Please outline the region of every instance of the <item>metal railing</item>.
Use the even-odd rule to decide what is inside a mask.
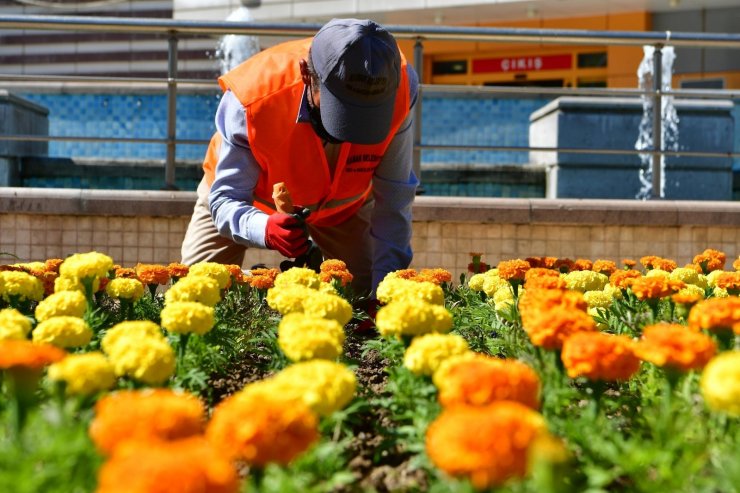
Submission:
[[[740,99],[740,91],[683,89],[666,91],[661,89],[662,47],[669,46],[700,48],[725,48],[740,49],[740,33],[703,33],[660,31],[643,32],[633,31],[604,31],[588,30],[386,25],[396,38],[414,41],[414,64],[418,73],[423,73],[423,42],[439,40],[478,42],[493,42],[585,45],[654,46],[654,86],[649,90],[578,88],[506,87],[439,85],[421,85],[422,92],[433,88],[435,92],[477,94],[522,94],[651,97],[653,108],[661,108],[664,96],[720,99]],[[165,139],[68,136],[0,135],[0,140],[37,141],[44,140],[136,142],[166,144],[165,188],[175,189],[175,158],[177,144],[206,144],[208,140],[178,139],[176,135],[176,98],[178,86],[213,88],[216,81],[181,79],[177,77],[178,55],[178,40],[182,37],[196,35],[245,35],[309,37],[322,26],[314,23],[271,23],[216,21],[209,22],[160,19],[24,15],[0,15],[0,30],[42,30],[123,32],[131,34],[154,33],[168,35],[167,79],[145,78],[0,74],[0,81],[16,81],[108,83],[157,82],[167,86],[167,134]],[[653,197],[660,197],[661,170],[658,157],[667,156],[680,156],[729,158],[740,157],[738,153],[671,151],[662,148],[663,123],[660,111],[654,111],[652,125],[653,147],[645,150],[627,150],[516,146],[462,146],[422,144],[421,113],[422,107],[420,98],[415,110],[414,169],[420,175],[421,150],[425,149],[446,150],[473,150],[528,151],[600,154],[628,154],[651,155]]]

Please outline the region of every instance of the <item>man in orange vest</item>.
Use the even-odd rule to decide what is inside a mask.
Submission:
[[[182,262],[188,265],[202,260],[241,265],[247,247],[270,248],[291,259],[303,255],[309,247],[308,232],[325,257],[343,260],[354,277],[353,286],[358,293],[371,293],[388,272],[409,267],[411,259],[411,208],[419,182],[412,171],[412,110],[418,94],[418,76],[403,57],[392,34],[371,20],[334,19],[323,26],[313,38],[283,43],[260,52],[218,79],[224,93],[216,114],[216,130],[204,162],[205,177],[198,188],[198,198],[182,247]],[[304,222],[291,213],[279,213],[272,197],[273,185],[283,182],[297,207],[311,210]]]

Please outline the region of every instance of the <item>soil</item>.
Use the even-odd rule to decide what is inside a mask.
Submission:
[[[354,483],[341,489],[336,493],[353,493],[363,491],[389,492],[422,491],[427,489],[428,479],[424,470],[412,467],[408,456],[381,431],[393,427],[388,410],[381,406],[370,406],[369,411],[362,414],[360,419],[353,422],[352,429],[354,437],[348,448],[348,467],[357,479]],[[375,333],[371,331],[355,332],[352,324],[347,326],[347,337],[344,350],[346,358],[357,363],[356,373],[358,380],[358,396],[369,401],[384,393],[387,377],[385,370],[387,363],[376,351],[369,351],[363,356],[363,346],[368,337],[374,337]],[[269,372],[264,371],[267,362],[255,356],[245,354],[244,359],[235,364],[224,373],[211,379],[212,403],[215,404],[250,383],[269,376]]]

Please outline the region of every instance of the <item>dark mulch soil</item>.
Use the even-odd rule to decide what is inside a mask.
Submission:
[[[354,437],[348,448],[349,457],[348,468],[358,478],[355,483],[343,489],[340,493],[352,493],[362,491],[393,492],[416,491],[424,491],[429,481],[424,471],[410,466],[409,457],[384,431],[394,427],[386,407],[370,405],[352,424]],[[363,345],[367,338],[375,335],[371,332],[355,333],[353,324],[347,327],[348,336],[344,348],[346,358],[358,364],[355,369],[358,380],[358,396],[370,402],[385,391],[387,376],[385,370],[387,363],[376,351],[370,351],[363,354]],[[265,370],[268,362],[264,356],[245,354],[242,360],[234,364],[220,375],[213,377],[210,382],[213,405],[250,383],[269,376],[270,372]]]

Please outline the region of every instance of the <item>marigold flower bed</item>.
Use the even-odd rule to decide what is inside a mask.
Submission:
[[[36,262],[0,264],[0,491],[43,492],[395,492],[574,492],[737,491],[740,473],[740,258],[728,265],[725,253],[707,248],[684,267],[656,255],[619,261],[538,257],[493,261],[473,252],[468,272],[454,274],[440,268],[391,272],[377,288],[377,305],[352,293],[352,275],[340,260],[326,260],[318,273],[306,268],[243,270],[215,263],[119,266],[104,253],[90,252]]]

